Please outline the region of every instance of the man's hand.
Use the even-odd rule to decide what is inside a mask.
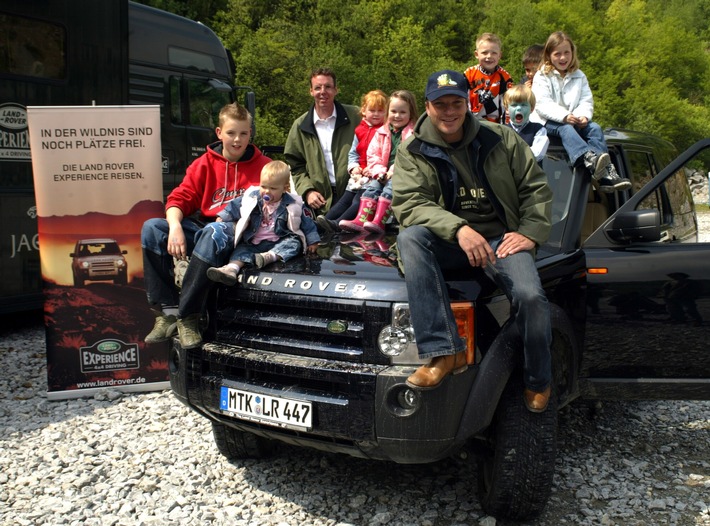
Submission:
[[[167,248],[169,254],[179,259],[184,259],[187,255],[186,239],[182,227],[178,222],[178,224],[170,226]]]
[[[325,205],[326,201],[324,197],[317,191],[313,190],[308,192],[306,196],[306,201],[307,205],[313,209],[319,209]]]
[[[504,258],[510,255],[518,252],[531,250],[535,247],[535,243],[533,241],[521,234],[516,232],[509,232],[503,235],[503,239],[496,249],[496,256],[500,258]]]
[[[463,226],[456,232],[456,237],[460,247],[466,254],[471,266],[484,268],[488,263],[495,264],[495,254],[485,238],[469,226]]]
[[[314,254],[317,252],[318,244],[319,243],[313,243],[315,244],[308,245],[307,248],[307,253],[310,254]]]

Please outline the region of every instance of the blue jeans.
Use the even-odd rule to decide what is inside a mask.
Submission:
[[[553,121],[548,121],[545,126],[549,136],[559,136],[573,166],[576,163],[577,159],[590,150],[596,154],[608,153],[608,149],[604,137],[602,129],[596,122],[589,122],[587,126],[583,128],[576,128],[574,125],[558,123]]]
[[[391,177],[384,185],[377,181],[371,181],[366,188],[363,197],[368,198],[376,199],[380,196],[391,201],[392,199],[392,182]]]
[[[145,285],[148,302],[158,308],[162,305],[178,305],[180,317],[200,312],[207,296],[214,283],[207,278],[205,270],[211,266],[221,266],[226,263],[234,247],[234,222],[209,223],[203,228],[198,222],[188,218],[181,222],[186,237],[187,253],[191,258],[183,281],[182,290],[178,291],[174,281],[174,267],[173,258],[167,251],[167,241],[169,230],[167,220],[160,218],[153,218],[144,223],[141,234],[143,252]]]
[[[398,250],[404,266],[411,318],[420,358],[429,358],[456,353],[465,349],[464,341],[459,336],[442,270],[471,267],[467,257],[458,244],[446,242],[423,226],[412,226],[400,231],[397,240]],[[484,270],[487,276],[497,284],[510,300],[511,312],[523,340],[524,354],[524,381],[527,388],[540,392],[551,383],[551,325],[548,302],[541,284],[532,252],[520,252],[503,258],[497,258],[495,265],[488,264]],[[494,251],[500,242],[499,238],[489,242]]]
[[[254,265],[254,254],[271,251],[281,258],[281,260],[285,262],[303,253],[301,240],[297,236],[289,235],[275,241],[263,240],[257,244],[253,244],[250,242],[240,242],[234,249],[229,259],[230,262],[235,261],[240,261]]]

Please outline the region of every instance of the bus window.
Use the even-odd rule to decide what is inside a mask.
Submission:
[[[208,73],[216,73],[225,69],[224,64],[219,71],[215,64],[215,61],[225,62],[220,57],[216,57],[202,53],[197,52],[172,46],[168,46],[168,64],[179,68],[190,69]]]
[[[230,92],[221,91],[213,88],[204,80],[194,80],[190,79],[186,80],[189,105],[189,125],[210,128],[215,128],[217,125],[219,110],[225,105],[231,102],[230,96]]]
[[[0,40],[0,73],[56,80],[64,79],[66,75],[66,66],[65,47],[66,37],[64,29],[58,25],[7,14],[0,14],[0,24],[7,36]]]

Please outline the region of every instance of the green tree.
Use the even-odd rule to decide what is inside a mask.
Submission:
[[[462,70],[474,63],[473,53],[476,36],[485,31],[499,34],[503,41],[503,65],[517,80],[522,74],[520,59],[525,48],[534,43],[543,44],[552,31],[565,30],[577,45],[582,68],[595,95],[595,120],[604,126],[626,127],[659,134],[682,148],[710,134],[710,30],[707,21],[710,16],[710,0],[452,0],[315,0],[144,0],[148,4],[206,22],[217,33],[235,58],[237,85],[251,86],[257,96],[257,143],[262,144],[283,144],[292,121],[313,103],[308,91],[310,72],[315,67],[330,67],[337,71],[341,102],[358,104],[362,94],[372,89],[410,89],[422,104],[424,82],[431,71],[443,68]]]

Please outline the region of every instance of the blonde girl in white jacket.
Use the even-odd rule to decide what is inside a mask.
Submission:
[[[586,75],[580,70],[576,47],[567,34],[559,31],[549,35],[544,48],[542,65],[534,77],[532,86],[537,102],[532,120],[544,124],[549,136],[559,136],[572,164],[580,162],[588,169],[594,180],[598,182],[600,191],[611,192],[625,190],[631,187],[630,180],[619,177],[611,161],[601,127],[592,120],[594,106],[592,93]]]

